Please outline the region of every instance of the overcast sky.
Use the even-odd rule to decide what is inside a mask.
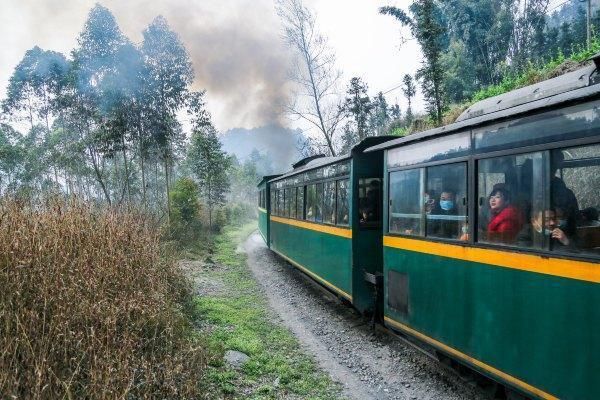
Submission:
[[[281,28],[274,9],[273,0],[106,0],[99,2],[111,10],[123,32],[135,42],[141,41],[143,29],[158,15],[166,17],[173,30],[179,34],[193,61],[196,74],[195,87],[207,89],[208,104],[218,128],[224,130],[236,127],[250,128],[278,122],[293,126],[291,122],[279,119],[279,109],[273,105],[284,101],[288,93],[285,83],[289,60],[289,55],[281,39]],[[316,13],[319,29],[326,34],[337,56],[338,66],[344,73],[343,85],[353,76],[359,76],[369,84],[369,94],[388,90],[398,85],[405,73],[415,74],[421,55],[414,39],[401,44],[401,37],[408,39],[408,35],[392,17],[379,15],[377,11],[381,5],[394,5],[406,9],[411,0],[382,1],[378,0],[306,0],[305,4]],[[0,98],[4,98],[9,77],[26,51],[36,45],[48,50],[60,51],[67,55],[76,45],[76,39],[95,0],[0,0]],[[385,95],[390,103],[398,102],[404,111],[407,105],[399,89]],[[418,100],[417,108],[423,108]]]

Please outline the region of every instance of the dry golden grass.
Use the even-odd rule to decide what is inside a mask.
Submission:
[[[46,399],[63,398],[189,398],[201,396],[198,385],[205,365],[205,357],[194,339],[184,306],[191,296],[189,285],[173,261],[169,261],[161,254],[158,231],[150,219],[137,212],[93,208],[85,204],[54,201],[36,205],[12,200],[2,200],[0,208],[0,398]]]

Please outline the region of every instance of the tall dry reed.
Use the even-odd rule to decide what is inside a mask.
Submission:
[[[189,286],[174,262],[168,260],[161,254],[158,229],[142,213],[118,210],[100,209],[76,202],[53,201],[34,205],[13,200],[2,200],[0,204],[0,398],[46,399],[63,398],[192,398],[200,395],[198,386],[205,362],[202,350],[191,337],[191,327],[183,306],[190,294]]]

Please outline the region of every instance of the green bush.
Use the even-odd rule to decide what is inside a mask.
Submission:
[[[227,214],[228,210],[228,207],[217,209],[213,223],[213,230],[217,232],[219,232],[227,225],[228,221]]]
[[[189,242],[198,239],[201,232],[202,224],[200,218],[201,205],[199,201],[197,184],[190,178],[185,177],[177,180],[169,193],[170,202],[171,204],[170,231],[172,238],[179,242]]]

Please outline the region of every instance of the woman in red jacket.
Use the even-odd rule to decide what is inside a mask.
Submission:
[[[507,243],[509,244],[514,242],[523,225],[523,217],[521,211],[515,206],[510,203],[510,192],[503,188],[495,188],[489,196],[490,218],[487,229],[488,237],[488,241]]]

